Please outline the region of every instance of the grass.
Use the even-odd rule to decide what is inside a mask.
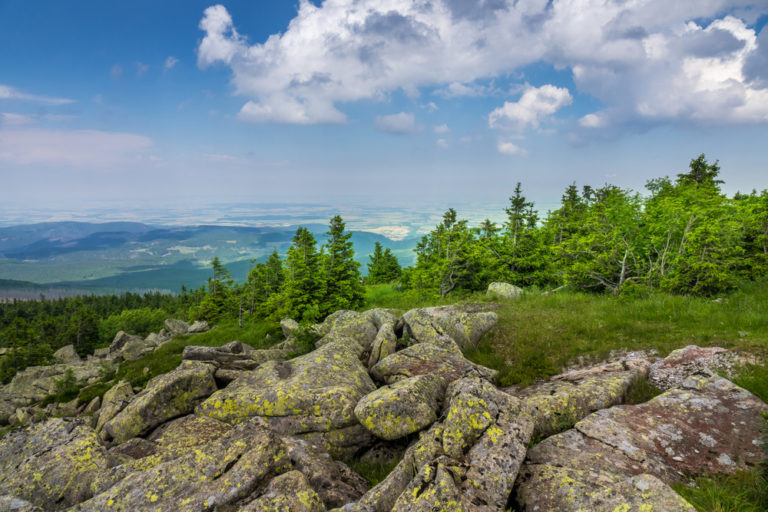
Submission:
[[[768,508],[768,471],[756,469],[752,471],[739,472],[734,474],[711,477],[700,477],[687,484],[677,484],[672,487],[700,512],[765,512]]]
[[[631,382],[624,399],[624,403],[632,405],[644,403],[654,398],[662,393],[662,390],[652,385],[647,377],[638,377]]]
[[[372,463],[354,459],[356,460],[346,460],[344,461],[350,468],[361,476],[366,479],[370,486],[373,487],[385,479],[400,461],[399,460],[395,460],[385,463]]]

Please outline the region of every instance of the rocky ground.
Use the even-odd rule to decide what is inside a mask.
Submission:
[[[669,487],[696,474],[718,474],[747,469],[766,458],[762,439],[768,405],[715,372],[733,366],[735,355],[722,349],[687,347],[654,362],[643,353],[631,353],[603,364],[577,369],[525,389],[498,389],[494,384],[495,371],[467,361],[461,353],[497,324],[497,316],[485,306],[467,304],[411,310],[402,315],[381,308],[364,312],[339,311],[312,328],[319,339],[313,352],[287,360],[296,347],[297,323],[286,319],[282,324],[287,340],[270,350],[255,350],[235,340],[219,348],[187,346],[180,367],[152,379],[142,391],[122,381],[89,407],[54,406],[42,421],[30,422],[0,439],[0,511],[356,511],[364,512],[461,510],[472,511],[686,511],[694,509]],[[64,350],[56,366],[27,369],[0,391],[0,423],[27,421],[32,403],[51,393],[53,378],[72,367],[81,380],[96,377],[100,366],[145,353],[174,333],[190,332],[190,326],[170,323],[166,332],[143,340],[121,334],[110,348],[85,361]],[[340,460],[400,461],[383,481],[374,487]],[[664,392],[642,405],[621,405],[633,380],[647,378]]]

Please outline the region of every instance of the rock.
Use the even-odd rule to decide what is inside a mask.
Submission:
[[[294,320],[289,318],[285,318],[280,321],[280,326],[284,335],[286,339],[291,337],[294,332],[299,328],[299,324]]]
[[[165,320],[165,328],[170,336],[183,335],[189,333],[189,325],[185,322],[181,320],[169,318]]]
[[[678,388],[670,390],[643,404],[627,406],[616,406],[596,412],[577,423],[573,429],[546,439],[529,451],[527,467],[518,489],[518,496],[531,506],[544,500],[557,500],[560,496],[532,497],[542,494],[541,480],[562,472],[551,467],[568,468],[566,472],[576,480],[575,488],[589,488],[595,475],[579,472],[589,467],[607,484],[616,479],[621,480],[641,474],[651,475],[666,484],[686,481],[691,474],[723,474],[748,469],[763,459],[761,433],[764,423],[760,414],[768,411],[768,406],[753,395],[721,377],[690,377]],[[667,510],[656,504],[659,510]]]
[[[13,496],[0,496],[0,512],[43,512],[42,510],[31,503],[25,500],[20,499]]]
[[[383,359],[371,368],[371,375],[379,380],[390,384],[402,379],[433,373],[440,375],[447,382],[451,382],[460,378],[474,376],[480,377],[490,381],[494,380],[497,372],[471,362],[465,358],[456,344],[450,339],[442,338],[442,344],[430,343],[421,343],[407,347]]]
[[[225,388],[216,392],[198,407],[197,413],[234,424],[253,416],[262,416],[277,431],[283,434],[294,434],[312,432],[321,432],[325,433],[358,424],[353,410],[359,399],[376,389],[359,359],[362,348],[355,343],[332,342],[306,355],[287,361],[268,361],[254,371],[244,374]]]
[[[113,439],[117,444],[145,433],[156,426],[168,420],[192,412],[199,401],[217,391],[210,366],[204,365],[187,368],[182,365],[170,373],[157,376],[150,380],[146,388],[142,391],[122,410],[113,418],[104,424],[103,429],[109,439]]]
[[[390,466],[395,465],[403,458],[408,445],[404,442],[405,440],[401,440],[397,442],[391,442],[379,441],[359,456],[359,462],[366,464],[373,465]]]
[[[0,425],[8,425],[10,418],[14,415],[16,408],[11,402],[4,400],[0,400]]]
[[[87,382],[94,378],[100,378],[103,362],[96,359],[76,363],[58,364],[47,366],[35,366],[29,367],[15,375],[9,384],[0,388],[0,402],[5,401],[9,402],[16,407],[24,407],[41,400],[47,396],[57,392],[57,381],[62,380],[70,369],[77,382]]]
[[[209,325],[206,321],[202,320],[202,321],[199,320],[192,323],[189,327],[187,332],[191,334],[196,333],[201,333],[209,331],[211,329]]]
[[[54,418],[9,433],[0,443],[0,494],[5,494],[26,500],[46,510],[56,510],[73,505],[92,496],[90,485],[97,475],[111,466],[111,458],[95,432],[80,419]]]
[[[314,326],[314,332],[322,337],[317,341],[316,346],[319,347],[331,342],[338,341],[353,340],[359,344],[365,352],[371,349],[371,345],[376,337],[378,330],[370,315],[354,311],[346,310],[339,310],[328,316],[323,323],[318,326]]]
[[[294,470],[274,478],[260,497],[244,507],[240,508],[238,512],[325,512],[326,508],[318,495],[310,486],[305,476],[300,472]]]
[[[73,345],[70,344],[63,347],[54,352],[53,356],[55,360],[59,363],[67,364],[70,363],[80,363],[82,360],[75,350]]]
[[[489,284],[487,291],[487,295],[507,300],[517,299],[522,295],[523,291],[521,288],[506,282],[494,282]]]
[[[670,389],[678,386],[690,375],[701,372],[711,376],[716,374],[718,370],[730,371],[736,362],[735,353],[719,347],[709,347],[703,348],[692,345],[681,349],[674,350],[665,358],[653,364],[650,369],[649,378],[651,384],[662,390]]]
[[[368,361],[368,367],[371,368],[381,360],[396,352],[397,346],[397,337],[394,331],[394,322],[385,322],[379,329],[375,339],[374,339],[370,355]]]
[[[151,333],[146,337],[144,341],[145,341],[147,345],[155,347],[160,345],[165,340],[156,333],[152,332],[154,333]]]
[[[299,438],[320,449],[335,458],[340,459],[347,459],[354,458],[361,451],[366,449],[371,446],[376,442],[376,438],[366,429],[358,423],[346,427],[336,428],[328,431],[310,432],[295,434],[295,437]]]
[[[571,427],[573,423],[598,410],[622,403],[627,390],[634,380],[647,374],[649,363],[646,359],[629,359],[631,360],[594,366],[586,369],[561,374],[547,382],[536,384],[524,389],[511,393],[520,398],[535,410],[535,434],[542,436],[548,436]]]
[[[403,320],[411,338],[420,343],[430,343],[445,337],[451,338],[462,349],[474,347],[482,336],[496,325],[498,321],[496,313],[492,312],[468,312],[460,306],[454,305],[409,310],[403,316]],[[471,311],[475,308],[466,308]]]
[[[286,359],[288,350],[278,350],[274,349],[256,350],[249,346],[238,341],[233,341],[219,347],[191,346],[184,347],[182,358],[188,361],[204,361],[214,364],[217,369],[236,370],[240,371],[247,370],[253,370],[266,361]]]
[[[105,424],[116,416],[119,412],[123,410],[133,398],[134,394],[130,383],[126,381],[122,380],[104,394],[102,406],[99,411],[96,427],[96,431],[101,433]]]
[[[431,425],[436,420],[445,385],[444,381],[438,374],[428,374],[401,380],[394,384],[382,387],[363,397],[358,403],[354,411],[361,424],[380,439],[394,440],[419,431]]]
[[[110,353],[110,348],[108,347],[104,347],[106,348],[98,348],[94,350],[94,357],[101,359],[104,359],[109,357]]]
[[[525,510],[569,512],[594,511],[625,511],[696,512],[694,508],[671,488],[655,477],[645,474],[626,477],[587,468],[560,467],[549,465],[527,466],[521,476],[525,479],[526,484],[520,487],[517,494],[517,502]]]
[[[132,341],[137,342],[144,344],[144,339],[139,336],[132,335],[125,332],[121,330],[115,336],[109,348],[110,352],[114,352],[121,351],[126,344]]]
[[[139,459],[153,455],[157,450],[156,444],[148,440],[141,438],[133,438],[129,440],[110,449],[109,448],[109,453],[116,456],[124,456],[134,460]]]
[[[139,337],[135,337],[125,343],[120,350],[120,354],[125,361],[134,361],[144,356],[145,355],[154,351],[155,345]]]
[[[83,414],[92,414],[96,413],[100,409],[101,405],[101,397],[97,396],[90,401],[87,405],[83,411]]]
[[[181,512],[227,510],[249,497],[265,485],[275,476],[291,469],[284,443],[270,430],[260,425],[258,420],[244,422],[220,438],[198,446],[178,458],[163,462],[143,471],[132,471],[118,482],[89,500],[72,508],[72,512],[130,511],[135,512],[170,510]]]

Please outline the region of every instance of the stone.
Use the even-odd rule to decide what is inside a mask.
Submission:
[[[241,371],[252,370],[267,361],[285,359],[288,354],[287,350],[268,349],[260,350],[255,350],[251,347],[238,341],[233,341],[219,347],[195,346],[191,345],[184,347],[182,358],[186,361],[202,361],[209,362],[215,365],[217,369],[236,370]]]
[[[181,320],[169,318],[170,319],[166,319],[164,324],[166,330],[170,336],[183,335],[187,334],[189,331],[189,324]]]
[[[495,379],[497,371],[473,363],[466,359],[459,348],[452,340],[445,338],[440,338],[442,344],[432,343],[420,343],[408,347],[384,358],[371,368],[371,375],[379,380],[390,384],[400,380],[419,375],[434,373],[440,376],[447,382],[451,382],[460,378],[474,376],[480,377],[490,381]]]
[[[489,284],[486,295],[506,300],[519,299],[523,292],[521,288],[506,282],[494,282]]]
[[[12,496],[5,495],[0,497],[0,512],[43,512],[41,509],[28,501]]]
[[[133,438],[125,442],[109,449],[109,453],[116,456],[124,456],[134,460],[139,459],[153,455],[157,449],[156,443],[150,441],[142,438]]]
[[[709,347],[703,348],[692,345],[671,352],[667,357],[654,363],[650,368],[649,377],[651,384],[662,390],[670,389],[678,386],[690,375],[701,372],[711,376],[716,374],[718,370],[729,372],[733,368],[737,358],[733,352],[719,347]]]
[[[102,405],[99,411],[96,427],[96,431],[101,433],[105,424],[112,419],[130,403],[134,396],[134,393],[131,385],[128,381],[121,380],[104,394]]]
[[[316,346],[320,347],[328,343],[345,340],[353,340],[359,344],[365,352],[369,350],[378,332],[376,325],[369,314],[346,310],[339,310],[328,316],[323,323],[313,327],[314,332],[322,337],[316,342]]]
[[[0,425],[7,425],[9,422],[11,417],[14,415],[16,408],[10,401],[4,400],[0,400]]]
[[[117,482],[90,499],[72,508],[72,512],[100,512],[106,510],[121,512],[142,512],[166,510],[181,512],[198,512],[210,510],[226,510],[245,500],[264,486],[274,477],[291,469],[284,444],[274,432],[263,427],[257,419],[242,423],[220,438],[198,446],[177,458],[163,462],[145,470],[132,471]]]
[[[407,312],[402,316],[406,328],[412,339],[420,343],[430,343],[445,337],[452,339],[462,349],[467,349],[475,346],[484,334],[496,326],[498,319],[496,313],[486,311],[476,312],[474,306],[463,307],[458,305],[414,309]]]
[[[594,366],[589,368],[562,374],[546,382],[536,384],[511,393],[520,398],[535,410],[535,433],[540,436],[548,436],[571,427],[575,423],[595,411],[623,403],[626,391],[635,379],[642,378],[647,374],[649,363],[647,359],[629,359],[631,360]]]
[[[0,402],[8,402],[15,407],[25,407],[41,400],[47,396],[57,392],[57,382],[63,379],[70,370],[77,382],[88,382],[101,376],[103,361],[92,359],[75,363],[61,364],[46,366],[32,366],[16,373],[10,383],[0,388]]]
[[[99,410],[101,406],[101,401],[102,399],[99,395],[90,401],[83,410],[83,414],[88,414],[92,415]]]
[[[208,323],[204,320],[199,320],[193,322],[188,328],[187,332],[191,334],[198,333],[208,332],[211,328]]]
[[[132,335],[125,332],[121,330],[115,336],[109,348],[110,352],[115,352],[122,351],[124,346],[131,341],[136,342],[143,344],[145,340],[139,336]]]
[[[288,361],[268,361],[254,371],[244,374],[225,388],[216,392],[198,407],[197,414],[209,416],[228,423],[235,424],[253,416],[262,416],[274,429],[283,434],[294,434],[312,432],[327,432],[358,424],[353,410],[360,398],[375,390],[375,386],[359,359],[362,347],[354,343],[344,343],[340,341],[327,344],[312,352]]]
[[[54,352],[53,356],[55,360],[59,363],[65,364],[74,363],[80,363],[82,360],[75,350],[73,345],[70,344],[63,347]]]
[[[444,381],[438,374],[428,374],[408,378],[378,389],[367,395],[360,400],[354,410],[355,414],[362,425],[379,438],[387,440],[394,440],[422,430],[436,421],[445,385]]]
[[[280,326],[282,330],[283,334],[286,339],[291,337],[295,331],[299,329],[299,324],[294,320],[289,318],[285,318],[280,321]]]
[[[396,352],[397,348],[397,337],[394,330],[395,325],[392,320],[381,325],[373,342],[371,352],[368,361],[368,367],[371,368],[377,364],[381,360]]]
[[[311,488],[305,476],[301,472],[293,470],[274,478],[269,484],[261,496],[244,507],[240,508],[238,512],[325,512],[326,509],[318,494]]]
[[[155,345],[139,337],[135,337],[127,342],[121,347],[120,354],[125,361],[134,361],[154,351]]]
[[[199,402],[217,390],[210,365],[203,365],[187,368],[182,365],[168,374],[159,375],[150,380],[145,389],[135,396],[132,401],[113,418],[104,424],[103,429],[107,438],[119,443],[146,433],[151,429],[170,419],[192,412]]]
[[[112,465],[112,459],[96,434],[83,420],[70,418],[55,418],[13,431],[0,441],[0,493],[28,501],[45,510],[57,510],[73,505],[89,498],[92,494],[90,486],[98,474]]]

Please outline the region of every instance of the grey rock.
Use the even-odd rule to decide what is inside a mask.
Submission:
[[[82,361],[80,357],[75,350],[73,345],[70,344],[63,347],[54,352],[53,356],[55,360],[59,363],[67,364],[72,363],[79,363]]]
[[[489,284],[487,291],[487,295],[507,300],[517,299],[522,295],[523,291],[521,288],[506,282],[494,282]]]

